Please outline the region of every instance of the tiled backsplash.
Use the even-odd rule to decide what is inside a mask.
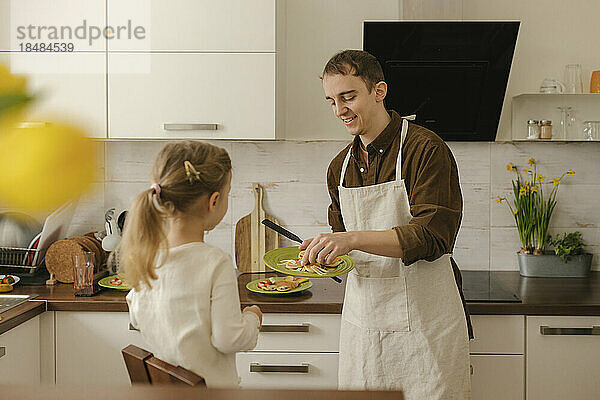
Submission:
[[[600,182],[595,181],[597,171],[600,170],[600,143],[525,143],[449,142],[458,164],[464,203],[464,213],[454,252],[456,261],[463,270],[518,270],[515,253],[519,247],[518,235],[510,212],[504,204],[497,204],[495,198],[499,195],[507,195],[511,189],[511,174],[505,168],[509,160],[523,169],[531,156],[538,160],[539,172],[546,176],[548,181],[570,168],[577,172],[574,176],[567,177],[559,190],[557,206],[551,224],[551,233],[579,230],[588,244],[587,251],[600,255],[600,209],[596,207],[600,193]],[[329,161],[349,142],[343,141],[301,142],[249,142],[211,141],[211,143],[226,148],[232,159],[234,169],[229,211],[219,226],[207,235],[206,240],[233,255],[235,223],[243,216],[251,212],[254,201],[250,183],[258,181],[264,188],[264,209],[292,231],[305,238],[330,229],[327,223],[327,208],[329,200],[325,182]],[[137,194],[148,187],[151,165],[156,154],[166,142],[109,142],[97,144],[104,155],[104,162],[99,167],[99,180],[93,186],[93,190],[83,198],[74,217],[70,235],[103,229],[103,213],[108,208],[126,209]],[[594,268],[598,269],[598,255],[594,259]],[[283,237],[282,245],[292,244]]]

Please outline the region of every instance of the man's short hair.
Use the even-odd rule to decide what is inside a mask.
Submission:
[[[325,66],[321,78],[322,80],[325,75],[334,75],[336,74],[347,75],[351,74],[360,78],[364,81],[369,92],[370,93],[378,82],[384,81],[384,76],[382,68],[378,60],[368,52],[360,50],[343,50],[332,56]]]

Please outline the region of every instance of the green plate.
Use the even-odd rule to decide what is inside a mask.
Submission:
[[[110,281],[114,278],[119,276],[117,275],[113,275],[111,276],[105,277],[98,281],[98,285],[102,287],[107,288],[119,290],[130,290],[133,288],[132,287],[125,283],[123,279],[119,277],[122,281],[121,285],[116,286],[110,283]]]
[[[284,266],[277,264],[284,260],[297,258],[300,251],[297,246],[293,246],[289,247],[283,247],[269,251],[263,257],[264,264],[274,270],[288,275],[309,277],[314,278],[318,278],[331,277],[346,274],[354,268],[354,261],[349,256],[345,255],[339,256],[344,260],[341,264],[334,268],[329,268],[327,273],[319,275],[319,274],[293,270],[289,269]]]
[[[277,294],[277,295],[293,293],[303,291],[310,288],[313,284],[309,281],[301,283],[300,285],[295,288],[288,291],[283,291],[281,292],[276,290],[274,291],[266,290],[258,288],[257,284],[261,281],[268,279],[266,278],[262,279],[259,279],[249,282],[246,286],[247,289],[253,292],[264,294]],[[274,281],[279,281],[285,279],[282,277],[273,277]]]

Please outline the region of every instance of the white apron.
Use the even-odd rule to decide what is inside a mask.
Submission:
[[[351,255],[357,267],[348,274],[341,324],[339,359],[339,389],[376,390],[404,390],[406,400],[470,399],[470,376],[467,326],[460,296],[453,272],[449,253],[432,262],[421,260],[405,267],[401,259],[374,255],[354,250]],[[408,196],[401,174],[402,157],[402,145],[408,130],[408,121],[403,119],[400,148],[396,166],[396,180],[385,183],[353,188],[342,187],[351,152],[350,148],[342,166],[339,191],[341,213],[347,231],[388,230],[396,226],[408,224],[411,218]]]

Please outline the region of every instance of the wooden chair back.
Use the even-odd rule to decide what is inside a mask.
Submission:
[[[190,371],[178,366],[174,366],[155,357],[149,352],[134,345],[130,345],[122,349],[122,353],[130,378],[131,384],[150,384],[154,385],[175,384],[182,384],[190,386],[205,386],[205,382],[202,377]]]

